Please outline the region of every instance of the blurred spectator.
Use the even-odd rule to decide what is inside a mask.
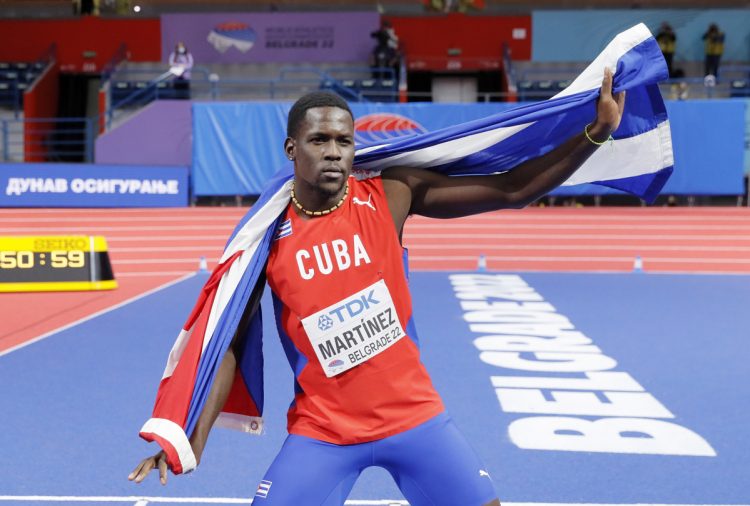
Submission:
[[[72,0],[73,11],[75,15],[99,15],[98,4],[99,2],[94,0]]]
[[[705,76],[711,75],[718,77],[719,73],[718,71],[721,57],[724,50],[724,46],[725,34],[719,28],[717,24],[712,23],[702,37],[705,44]]]
[[[194,62],[193,57],[187,49],[184,43],[181,41],[175,45],[175,48],[169,57],[170,72],[175,76],[174,86],[176,98],[185,99],[190,99],[190,80],[191,74],[190,72]]]
[[[673,29],[670,24],[663,21],[655,37],[658,43],[666,62],[670,78],[674,76],[673,65],[673,61],[676,45],[676,36]]]
[[[671,100],[687,100],[689,97],[689,87],[687,83],[683,81],[678,84],[672,85],[672,95]]]
[[[469,9],[480,10],[484,9],[485,5],[484,0],[423,0],[423,3],[427,9],[446,13],[451,12],[457,12],[464,13],[468,11]]]
[[[376,45],[373,51],[371,62],[371,66],[373,69],[373,78],[383,78],[396,77],[399,69],[399,41],[394,29],[388,20],[383,20],[379,29],[371,33],[371,37],[376,38]],[[393,68],[393,75],[391,76],[381,70],[384,68]]]

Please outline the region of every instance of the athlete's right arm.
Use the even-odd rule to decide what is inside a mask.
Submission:
[[[234,380],[237,360],[236,359],[235,349],[239,336],[244,335],[251,318],[258,309],[265,282],[265,276],[261,276],[246,307],[236,333],[221,362],[202,412],[190,437],[190,443],[197,462],[199,464],[211,429],[226,401]],[[142,460],[130,474],[127,479],[136,483],[141,483],[153,469],[158,468],[161,485],[166,485],[168,466],[166,456],[162,450],[154,455]]]

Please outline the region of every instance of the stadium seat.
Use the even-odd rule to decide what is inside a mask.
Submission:
[[[14,92],[12,87],[12,83],[0,82],[0,104],[12,105],[15,99]]]
[[[7,81],[16,81],[18,78],[18,72],[11,70],[2,70],[4,71],[0,71],[0,80]]]
[[[322,80],[320,85],[320,89],[325,90],[334,90],[336,87],[336,81],[334,80],[329,79],[326,79]]]
[[[533,96],[534,87],[534,83],[530,81],[519,81],[517,85],[518,95],[520,101],[527,101],[534,100]]]
[[[113,81],[111,87],[111,100],[112,104],[116,106],[120,102],[132,93],[131,87],[129,82],[125,81]]]
[[[554,82],[550,80],[546,80],[537,82],[537,90],[539,91],[539,95],[537,96],[537,100],[545,100],[555,95],[557,91],[556,87]]]
[[[735,98],[750,97],[750,81],[744,80],[735,80],[731,82],[730,89],[730,97]]]

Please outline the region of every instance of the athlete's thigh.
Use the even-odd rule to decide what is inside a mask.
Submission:
[[[444,505],[481,506],[495,499],[497,495],[488,472],[476,453],[447,414],[442,414],[411,430],[379,442],[375,447],[377,460],[383,457],[383,466],[392,474],[403,494],[412,506],[440,506]]]
[[[364,455],[370,453],[362,445],[340,446],[297,435],[289,435],[258,487],[252,504],[259,506],[289,506],[296,505],[325,506],[339,506],[343,504],[359,474],[365,465]]]

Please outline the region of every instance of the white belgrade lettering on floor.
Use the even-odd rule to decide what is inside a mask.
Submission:
[[[302,319],[303,326],[326,376],[331,377],[342,373],[378,355],[397,342],[404,334],[388,289],[384,281],[380,280],[370,286],[326,308]]]
[[[617,366],[616,360],[604,354],[587,336],[576,330],[568,318],[560,314],[518,275],[458,274],[449,276],[471,332],[479,334],[472,342],[479,351],[480,360],[501,370],[490,379],[503,412],[530,415],[513,420],[508,429],[511,441],[522,449],[692,456],[716,456],[716,452],[704,438],[687,428],[665,419],[673,419],[674,415],[626,372],[613,371]],[[512,370],[524,371],[527,375],[510,375]],[[597,417],[593,421],[579,417]]]

